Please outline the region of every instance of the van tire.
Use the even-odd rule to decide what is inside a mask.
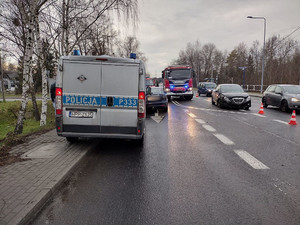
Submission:
[[[66,137],[66,139],[69,143],[73,144],[71,143],[74,143],[78,142],[78,137]]]
[[[137,139],[136,142],[137,145],[139,146],[143,146],[144,142],[144,134],[141,139]]]

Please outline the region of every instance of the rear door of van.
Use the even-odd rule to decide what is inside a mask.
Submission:
[[[63,124],[64,122],[63,132],[82,133],[99,133],[100,129],[101,113],[100,109],[101,105],[101,84],[102,80],[101,73],[101,65],[99,64],[91,63],[83,61],[70,61],[66,60],[64,63],[64,68],[62,80],[63,84]]]
[[[112,134],[136,134],[137,130],[138,113],[137,112],[138,103],[139,71],[139,64],[121,63],[103,63],[101,71],[102,77],[101,84],[100,93],[102,100],[100,112],[101,116],[100,120],[101,128],[101,133]]]

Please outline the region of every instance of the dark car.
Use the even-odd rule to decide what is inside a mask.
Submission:
[[[215,104],[221,108],[226,107],[230,108],[243,109],[249,110],[251,106],[251,99],[248,93],[245,93],[241,86],[237,84],[221,84],[216,87],[216,88],[212,93],[212,104],[215,105]]]
[[[201,94],[205,94],[207,96],[211,96],[212,91],[216,88],[216,84],[212,82],[200,82],[198,86],[198,91],[199,97]]]
[[[292,109],[299,109],[300,107],[300,85],[279,84],[281,85],[270,85],[263,94],[262,101],[262,102],[264,106],[265,107],[269,106],[267,105],[279,107],[282,111],[288,111]]]
[[[168,100],[166,95],[163,89],[163,87],[147,87],[146,107],[147,109],[148,110],[153,109],[163,109],[166,113],[168,109]]]

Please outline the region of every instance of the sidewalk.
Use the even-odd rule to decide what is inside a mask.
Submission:
[[[28,142],[14,147],[11,152],[14,153],[23,153],[22,158],[28,159],[11,165],[0,167],[0,225],[7,225],[26,224],[40,211],[43,206],[69,175],[71,175],[73,170],[80,161],[86,154],[96,143],[84,142],[76,144],[69,144],[65,138],[57,136],[56,130],[51,131],[36,137]]]

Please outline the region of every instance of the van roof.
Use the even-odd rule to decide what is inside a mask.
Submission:
[[[124,63],[136,63],[138,64],[142,61],[138,59],[123,58],[119,57],[112,57],[107,55],[95,56],[75,56],[71,55],[73,56],[63,56],[62,55],[61,60],[80,61],[98,61],[107,62]]]

